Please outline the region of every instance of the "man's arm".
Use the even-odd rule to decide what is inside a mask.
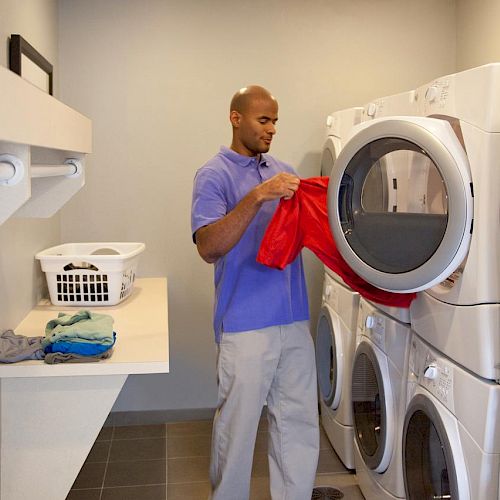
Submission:
[[[238,204],[232,211],[218,221],[196,230],[196,243],[199,254],[207,263],[213,263],[230,251],[238,242],[262,205],[267,201],[281,198],[290,199],[298,189],[301,180],[296,176],[288,173],[280,173],[251,190]]]

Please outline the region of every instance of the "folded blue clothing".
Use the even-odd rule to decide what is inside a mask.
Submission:
[[[113,318],[109,315],[96,313],[92,311],[82,310],[77,313],[72,315],[63,313],[59,313],[58,317],[48,322],[45,331],[45,337],[42,342],[44,348],[50,343],[54,343],[60,341],[83,342],[92,342],[112,345],[113,341],[112,335],[113,331]]]
[[[93,356],[101,354],[112,348],[116,340],[116,332],[113,332],[113,339],[112,344],[101,344],[93,342],[84,342],[60,341],[49,344],[44,349],[45,353],[66,353],[77,354],[85,356]]]

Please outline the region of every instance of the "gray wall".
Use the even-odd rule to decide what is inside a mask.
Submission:
[[[88,158],[87,185],[62,212],[62,240],[143,240],[148,247],[140,263],[141,276],[168,276],[169,286],[171,374],[167,375],[130,377],[116,404],[114,410],[180,409],[213,407],[216,399],[214,368],[215,352],[211,322],[212,298],[212,268],[200,260],[191,241],[189,220],[192,179],[197,168],[217,151],[220,145],[229,143],[228,105],[231,94],[248,83],[259,83],[269,88],[280,101],[279,129],[271,153],[296,166],[303,177],[319,174],[318,161],[324,137],[324,119],[330,111],[366,102],[372,98],[405,90],[455,69],[455,1],[424,0],[319,0],[312,2],[293,0],[238,2],[227,0],[150,0],[143,2],[132,0],[64,0],[60,2],[61,99],[93,119],[95,152]],[[323,267],[308,253],[306,257],[313,318],[318,311]]]
[[[39,263],[34,261],[34,254],[43,249],[60,243],[60,227],[59,214],[49,219],[22,219],[13,217],[0,226],[0,332],[16,326],[39,299],[46,288],[44,275],[41,273]],[[28,41],[53,64],[55,76],[55,92],[57,92],[58,54],[58,0],[0,0],[0,38],[2,45],[0,52],[0,64],[8,68],[8,40],[11,34],[20,34]],[[43,325],[39,334],[43,335]]]
[[[500,34],[498,28],[498,21],[500,18],[500,0],[456,0],[457,18],[457,71],[471,68],[485,64],[500,61]]]

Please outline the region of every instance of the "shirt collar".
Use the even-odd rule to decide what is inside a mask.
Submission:
[[[266,156],[263,154],[260,155],[260,162],[258,157],[251,157],[244,155],[242,155],[231,149],[225,146],[221,146],[220,153],[227,158],[238,165],[243,167],[247,167],[253,165],[257,165],[257,161],[260,166],[266,167],[269,166]]]

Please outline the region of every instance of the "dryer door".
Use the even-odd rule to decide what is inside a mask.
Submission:
[[[316,342],[316,359],[318,382],[320,391],[320,395],[326,405],[334,410],[336,410],[340,404],[343,380],[344,367],[343,363],[345,357],[342,343],[341,326],[339,316],[334,313],[330,307],[324,305],[321,309],[317,325]]]
[[[395,430],[395,418],[393,397],[386,355],[377,347],[373,343],[362,340],[358,345],[354,358],[352,376],[352,403],[355,438],[364,461],[368,467],[376,472],[382,473],[387,469],[393,450],[393,434]]]
[[[382,289],[398,292],[408,292],[426,289],[445,279],[460,265],[468,250],[472,228],[472,185],[467,157],[459,139],[448,121],[435,118],[407,117],[391,117],[378,119],[355,126],[351,136],[339,154],[331,174],[328,193],[328,206],[330,226],[339,251],[353,270],[367,281]]]
[[[341,148],[340,139],[334,136],[329,136],[324,144],[321,162],[320,176],[330,176],[334,163],[337,158]]]
[[[460,449],[460,439],[454,416],[432,397],[420,392],[413,397],[408,406],[403,431],[403,468],[406,496],[408,500],[420,500],[426,498],[436,498],[460,500],[470,500],[466,470],[461,457],[464,451]]]

